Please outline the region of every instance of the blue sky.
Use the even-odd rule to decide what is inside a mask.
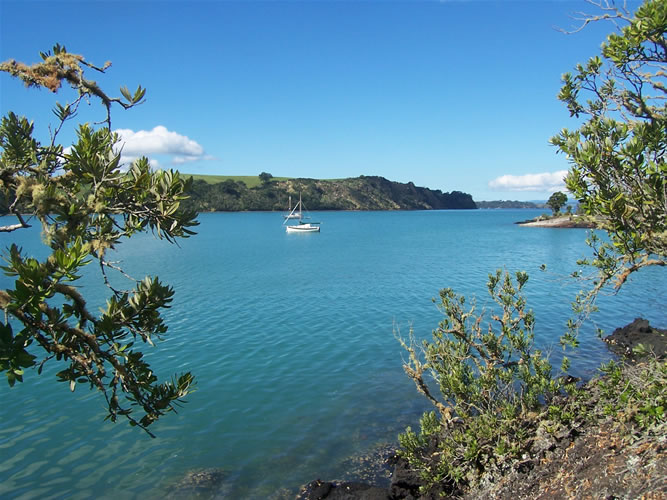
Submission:
[[[601,43],[614,26],[596,24],[569,36],[555,29],[577,27],[576,12],[596,12],[593,6],[583,1],[269,1],[260,2],[184,1],[0,1],[0,60],[14,59],[31,64],[57,42],[99,66],[109,59],[113,64],[106,74],[88,75],[114,96],[121,85],[147,87],[147,102],[131,110],[116,109],[111,124],[126,140],[123,152],[128,159],[143,153],[158,167],[203,174],[256,175],[265,170],[275,176],[337,178],[375,175],[444,191],[460,190],[472,194],[475,200],[508,199],[545,199],[557,188],[568,161],[547,143],[561,128],[578,126],[557,98],[561,75],[598,52]],[[40,138],[46,141],[55,101],[66,102],[73,94],[27,89],[4,73],[0,75],[0,113],[11,110],[34,121]],[[101,107],[92,104],[79,112],[78,121],[95,121],[103,118]],[[72,143],[72,130],[60,136],[62,143]]]

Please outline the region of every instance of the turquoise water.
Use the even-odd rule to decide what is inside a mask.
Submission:
[[[156,274],[176,289],[174,305],[165,315],[170,328],[166,341],[149,350],[150,361],[161,376],[192,369],[198,379],[198,390],[177,415],[170,415],[152,427],[156,440],[124,423],[104,423],[103,399],[81,386],[72,395],[65,384],[54,384],[55,365],[41,375],[28,371],[26,382],[11,389],[0,383],[0,498],[160,498],[173,492],[174,485],[189,471],[206,468],[223,469],[226,479],[212,496],[222,498],[267,498],[293,495],[298,486],[311,480],[349,477],[349,459],[394,442],[406,425],[416,426],[421,412],[428,407],[401,370],[402,351],[394,337],[395,329],[406,335],[411,327],[419,337],[427,337],[442,317],[432,300],[445,285],[465,294],[477,294],[479,307],[489,305],[485,287],[487,274],[499,267],[530,272],[526,295],[537,316],[536,338],[540,347],[552,352],[554,366],[559,364],[558,336],[562,333],[577,285],[564,277],[576,269],[575,261],[587,253],[584,229],[521,228],[512,223],[537,215],[540,211],[342,212],[312,214],[323,225],[321,234],[286,234],[277,213],[201,214],[197,236],[173,246],[144,234],[121,245],[115,257],[133,277]],[[651,271],[638,274],[616,297],[602,297],[596,324],[609,332],[641,315],[662,326],[666,325],[665,273]],[[580,349],[573,357],[573,372],[588,378],[609,355],[589,325]],[[91,265],[81,283],[99,305],[105,301],[97,270]],[[19,237],[24,248],[37,248],[39,230],[0,236],[2,248]],[[7,287],[10,280],[2,276],[0,286]],[[544,262],[550,273],[538,271]]]

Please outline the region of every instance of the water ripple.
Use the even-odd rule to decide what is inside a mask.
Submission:
[[[99,397],[82,386],[72,395],[66,386],[52,384],[56,367],[47,366],[41,378],[30,372],[21,388],[0,387],[2,428],[0,432],[0,498],[111,498],[161,498],[192,469],[215,468],[224,471],[226,481],[214,498],[264,498],[281,488],[293,488],[317,477],[342,477],[346,458],[394,440],[407,424],[414,426],[427,405],[401,370],[402,352],[393,335],[396,328],[405,336],[411,327],[419,338],[428,338],[443,316],[431,300],[443,286],[476,298],[480,309],[491,304],[485,286],[488,273],[500,268],[528,270],[527,298],[537,317],[536,340],[540,346],[553,352],[556,363],[561,352],[554,346],[563,330],[577,285],[559,278],[573,271],[575,261],[586,252],[584,230],[532,230],[512,224],[531,215],[523,211],[344,213],[321,213],[322,233],[297,237],[285,234],[278,214],[202,214],[198,235],[176,247],[142,236],[120,247],[117,257],[132,276],[157,275],[177,290],[172,308],[164,315],[170,329],[157,348],[146,350],[146,357],[161,377],[191,369],[197,376],[198,388],[179,413],[155,424],[156,441],[125,425],[103,423],[104,413]],[[640,316],[665,324],[665,274],[646,273],[615,297],[602,297],[598,324],[609,330]],[[583,336],[583,349],[573,356],[573,367],[579,374],[590,375],[601,360],[610,356],[590,328]],[[96,276],[92,272],[81,279],[89,293],[96,293]],[[544,262],[552,272],[547,274],[537,271]],[[93,301],[105,302],[102,294]]]

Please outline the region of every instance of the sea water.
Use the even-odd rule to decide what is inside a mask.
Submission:
[[[187,370],[195,373],[198,387],[177,414],[170,414],[151,427],[156,440],[121,420],[115,424],[105,421],[104,398],[81,385],[71,394],[68,384],[56,384],[54,373],[62,368],[50,361],[41,376],[31,369],[13,389],[0,382],[0,498],[159,498],[178,493],[178,483],[192,471],[213,470],[224,479],[213,489],[199,492],[206,498],[291,498],[300,485],[315,479],[355,479],[351,465],[356,458],[396,444],[396,435],[410,425],[417,428],[420,414],[430,407],[401,369],[404,354],[395,335],[427,338],[443,316],[432,299],[446,286],[475,299],[479,310],[493,306],[486,289],[487,275],[499,268],[531,274],[524,294],[536,315],[535,342],[559,367],[562,351],[557,342],[571,313],[569,304],[582,284],[566,277],[578,269],[576,260],[591,253],[585,243],[587,230],[518,227],[514,222],[538,215],[541,211],[519,210],[474,211],[356,212],[323,212],[310,215],[321,223],[321,233],[286,234],[279,213],[220,213],[199,215],[198,235],[173,245],[145,233],[125,242],[109,257],[134,278],[157,275],[176,290],[173,306],[164,313],[170,331],[155,349],[146,345],[147,358],[162,379]],[[634,276],[619,294],[600,298],[600,311],[582,332],[582,348],[571,354],[573,374],[589,379],[611,355],[593,331],[599,326],[608,332],[641,316],[662,327],[666,326],[666,273],[648,269]],[[90,264],[79,283],[95,311],[108,297],[97,266]],[[26,251],[44,255],[38,228],[0,235],[2,249],[16,240]],[[112,278],[115,286],[131,288],[120,276]],[[2,275],[0,286],[7,289],[12,280]]]

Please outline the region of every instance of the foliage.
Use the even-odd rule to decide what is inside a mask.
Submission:
[[[583,425],[592,426],[611,426],[614,433],[628,443],[642,441],[646,442],[655,437],[664,438],[667,428],[666,409],[667,379],[667,363],[664,359],[652,355],[638,363],[622,361],[612,361],[599,367],[600,375],[580,388],[568,387],[568,396],[549,406],[549,420],[544,420],[548,425],[575,428]]]
[[[596,295],[604,287],[611,284],[617,291],[632,273],[648,266],[665,266],[667,253],[667,167],[665,163],[665,151],[667,147],[666,81],[667,61],[667,3],[661,0],[646,0],[631,17],[612,3],[601,4],[605,11],[602,15],[586,18],[585,23],[602,19],[611,19],[624,25],[618,32],[610,34],[602,45],[602,57],[596,56],[577,66],[575,74],[565,73],[559,99],[565,103],[572,116],[585,120],[578,130],[565,129],[550,142],[567,155],[571,165],[566,181],[567,188],[579,201],[579,206],[586,214],[595,217],[600,227],[608,233],[610,242],[593,235],[589,242],[594,252],[593,259],[580,262],[596,267],[596,275],[593,290],[580,294],[575,304],[575,311],[584,318],[593,309]],[[574,322],[564,340],[573,344],[579,320]]]
[[[191,174],[182,173],[182,177],[191,178],[194,182],[201,181],[205,181],[206,184],[216,184],[230,180],[236,183],[243,183],[248,188],[253,188],[261,185],[261,182],[258,176],[243,176],[221,175]],[[273,181],[287,180],[290,178],[284,177],[272,177]]]
[[[567,203],[567,196],[559,191],[552,194],[548,200],[546,204],[553,211],[554,215],[560,213],[561,208]]]
[[[187,206],[195,211],[286,211],[288,207],[288,196],[295,200],[301,195],[304,204],[308,210],[365,210],[460,209],[475,209],[476,205],[469,194],[455,191],[448,193],[415,186],[411,183],[404,184],[390,181],[381,177],[362,176],[357,178],[323,180],[302,178],[294,179],[272,178],[271,182],[251,184],[246,178],[222,178],[222,182],[211,183],[203,176],[197,176],[195,180]]]
[[[599,407],[603,409],[606,415],[611,415],[616,423],[623,424],[633,424],[645,432],[650,432],[661,426],[664,431],[667,422],[665,410],[667,406],[667,362],[654,358],[634,369],[624,369],[621,363],[612,362],[602,366],[601,371],[605,376],[597,381],[601,396]]]
[[[420,392],[428,398],[438,411],[425,414],[421,421],[421,430],[418,435],[409,428],[398,439],[412,468],[420,472],[427,485],[443,481],[459,486],[475,483],[486,469],[503,461],[519,457],[528,447],[526,423],[534,420],[544,401],[560,389],[559,381],[551,377],[551,366],[541,352],[533,347],[534,315],[527,307],[521,291],[528,279],[527,273],[517,272],[514,281],[507,272],[489,275],[488,290],[500,311],[491,315],[491,322],[484,328],[482,314],[475,316],[475,304],[467,309],[465,297],[456,295],[450,288],[440,291],[441,306],[445,318],[433,332],[431,342],[424,340],[419,347],[412,334],[410,344],[398,339],[410,355],[403,367]],[[441,399],[433,395],[426,379],[427,374],[436,382],[441,394]]]
[[[135,161],[126,172],[122,170],[117,135],[110,130],[110,106],[116,102],[126,108],[140,104],[146,92],[140,86],[134,94],[122,87],[120,99],[107,96],[96,83],[85,78],[84,70],[91,69],[101,72],[109,65],[99,69],[57,44],[52,53],[41,53],[44,62],[30,66],[12,61],[1,63],[0,68],[25,81],[27,85],[45,87],[55,92],[66,82],[78,93],[74,102],[54,108],[58,122],[49,144],[43,145],[34,137],[34,124],[10,111],[0,124],[0,185],[10,214],[16,217],[18,223],[0,228],[5,233],[29,228],[33,219],[41,224],[43,241],[51,253],[42,260],[30,256],[14,243],[5,254],[4,272],[15,279],[14,289],[0,290],[0,305],[6,314],[4,323],[0,323],[0,370],[6,373],[10,385],[23,381],[24,369],[37,366],[40,374],[45,363],[53,359],[62,363],[63,369],[56,375],[59,381],[66,382],[73,392],[77,384],[86,383],[102,392],[108,407],[108,418],[114,421],[120,414],[144,429],[175,406],[192,389],[193,375],[187,373],[161,384],[144,358],[139,345],[162,338],[168,329],[159,312],[170,305],[175,293],[155,276],[137,280],[133,290],[119,290],[110,284],[108,272],[121,270],[107,260],[107,251],[114,248],[124,239],[149,229],[158,237],[171,241],[194,234],[189,228],[197,224],[194,212],[184,211],[181,204],[190,185],[175,172],[151,171],[146,157]],[[76,143],[68,150],[55,141],[65,122],[74,116],[80,102],[98,97],[106,110],[105,126],[96,129],[87,124],[78,126]],[[110,292],[105,308],[97,317],[89,310],[83,289],[76,287],[82,267],[92,262],[96,263]],[[143,416],[135,416],[137,409]]]
[[[489,281],[489,290],[504,313],[492,317],[499,327],[482,330],[482,316],[474,317],[474,308],[464,311],[465,300],[448,289],[441,291],[442,306],[446,317],[430,343],[425,341],[419,350],[413,339],[409,346],[401,341],[411,356],[404,369],[439,412],[424,414],[419,435],[409,428],[399,439],[410,465],[421,474],[428,487],[440,481],[457,486],[473,484],[486,471],[506,460],[520,459],[530,451],[528,433],[538,429],[550,429],[584,419],[598,424],[608,418],[618,425],[628,424],[628,432],[665,437],[665,362],[657,360],[631,371],[612,364],[604,368],[606,377],[582,390],[551,378],[549,363],[532,346],[533,319],[520,292],[528,277],[518,273],[515,287],[507,274],[502,279],[499,272]],[[602,54],[577,67],[576,75],[566,74],[559,97],[569,108],[571,115],[585,120],[577,131],[564,130],[550,141],[572,162],[565,184],[586,216],[591,217],[610,235],[608,242],[593,232],[589,240],[595,258],[579,264],[592,264],[598,273],[592,291],[579,293],[574,305],[579,318],[570,322],[563,343],[577,344],[576,331],[581,321],[595,308],[595,298],[602,288],[612,283],[618,291],[630,274],[648,266],[664,266],[666,251],[666,134],[665,105],[667,2],[647,0],[630,19],[625,11],[604,0],[599,3],[605,11],[601,16],[585,18],[584,23],[604,19],[628,23],[617,33],[611,34],[602,48]],[[434,398],[424,377],[429,372],[440,388],[442,399]],[[549,398],[563,389],[571,396],[567,398]],[[554,213],[567,201],[554,200]],[[565,358],[561,370],[566,371],[569,363]]]
[[[262,183],[267,183],[269,182],[273,179],[273,175],[269,173],[265,172],[261,172],[258,177]]]
[[[477,208],[484,209],[512,208],[522,208],[535,209],[542,208],[543,205],[532,202],[519,201],[503,200],[496,200],[492,201],[476,201]]]

